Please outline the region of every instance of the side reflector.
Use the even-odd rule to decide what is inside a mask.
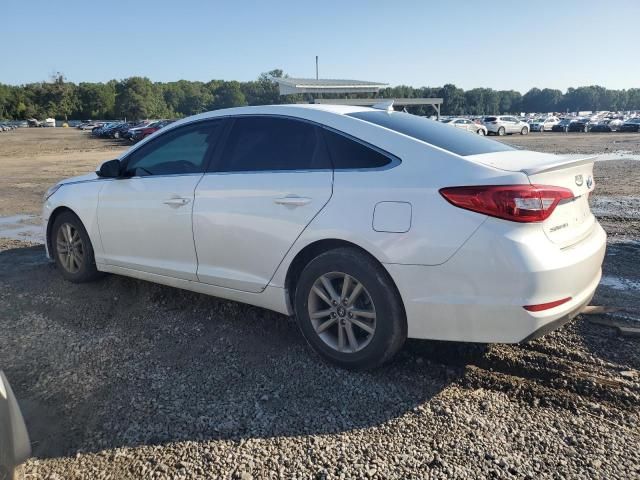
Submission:
[[[523,308],[529,311],[533,312],[537,312],[547,310],[558,306],[570,301],[573,297],[568,297],[563,299],[555,301],[542,304],[524,306]]]

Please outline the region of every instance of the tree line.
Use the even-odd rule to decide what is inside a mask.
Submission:
[[[145,77],[133,77],[101,83],[82,82],[78,84],[67,82],[63,74],[55,74],[49,81],[16,86],[0,84],[0,119],[56,118],[60,120],[73,119],[115,119],[178,118],[212,110],[236,106],[304,102],[312,99],[309,95],[296,95],[280,96],[275,78],[284,76],[282,70],[273,70],[262,74],[254,81],[245,82],[214,80],[207,82],[181,80],[173,82],[153,82]],[[515,90],[495,90],[488,88],[476,88],[466,91],[451,84],[440,87],[426,87],[416,88],[403,85],[383,89],[379,94],[385,98],[443,97],[441,113],[445,115],[459,115],[516,114],[522,112],[566,112],[604,110],[617,111],[640,110],[640,88],[612,90],[599,86],[587,86],[568,89],[564,94],[561,90],[533,88],[523,95]],[[428,106],[409,107],[412,113],[431,116],[434,112]],[[350,95],[349,98],[366,97],[366,95]]]

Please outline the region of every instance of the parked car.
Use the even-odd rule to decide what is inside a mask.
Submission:
[[[618,131],[623,123],[621,120],[615,119],[605,119],[594,125],[591,126],[589,131],[594,132],[611,132]]]
[[[578,159],[521,150],[416,115],[364,107],[320,105],[272,105],[218,110],[177,121],[100,167],[98,172],[62,181],[47,191],[43,208],[47,253],[67,281],[82,282],[97,279],[102,271],[121,274],[234,300],[293,315],[308,343],[326,359],[348,368],[371,368],[393,357],[407,337],[480,342],[521,342],[564,324],[588,304],[600,280],[607,236],[589,209],[588,196],[593,190],[593,158]]]
[[[468,119],[460,118],[454,118],[450,119],[446,119],[441,122],[479,135],[487,135],[487,128],[483,125],[475,122]]]
[[[529,133],[529,125],[525,122],[513,116],[488,116],[483,119],[483,123],[487,130],[488,134],[495,134],[501,136],[507,134],[520,133],[521,135],[525,135]]]
[[[560,120],[556,125],[552,126],[552,131],[555,132],[568,132],[569,125],[576,120],[574,119],[568,118]]]
[[[560,121],[557,117],[553,116],[548,116],[550,117],[545,117],[539,118],[535,120],[530,123],[530,127],[531,131],[539,131],[537,132],[551,131],[554,125],[556,125]]]
[[[0,369],[0,478],[4,480],[15,480],[23,478],[22,473],[22,465],[31,455],[31,445],[25,423],[16,399],[4,373]]]
[[[566,131],[571,132],[582,132],[586,133],[590,130],[591,126],[589,118],[581,118],[569,123]]]
[[[640,132],[640,117],[636,117],[630,119],[626,121],[620,126],[619,131],[624,132]]]
[[[130,138],[130,139],[134,141],[138,141],[147,137],[151,135],[157,131],[172,123],[175,120],[162,120],[153,123],[147,126],[140,129],[134,129],[134,131]]]
[[[124,138],[124,137],[128,130],[139,125],[139,123],[135,122],[124,122],[110,129],[108,136],[115,139]]]

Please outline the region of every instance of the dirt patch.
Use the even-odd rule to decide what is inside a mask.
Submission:
[[[129,146],[125,143],[92,138],[90,133],[68,128],[56,128],[36,129],[22,128],[9,132],[4,132],[0,138],[0,199],[0,216],[7,216],[17,214],[25,214],[36,215],[40,213],[43,195],[47,189],[58,181],[67,177],[85,174],[95,170],[102,162],[116,157]]]

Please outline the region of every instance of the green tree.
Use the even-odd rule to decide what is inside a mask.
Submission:
[[[115,113],[122,117],[130,119],[136,119],[155,118],[162,117],[168,110],[162,96],[161,86],[153,83],[146,77],[131,77],[119,82],[116,86],[116,94]]]
[[[229,82],[223,82],[215,91],[215,97],[212,105],[212,109],[217,109],[234,107],[247,105],[246,99],[241,89],[240,83],[236,81],[231,81]]]

